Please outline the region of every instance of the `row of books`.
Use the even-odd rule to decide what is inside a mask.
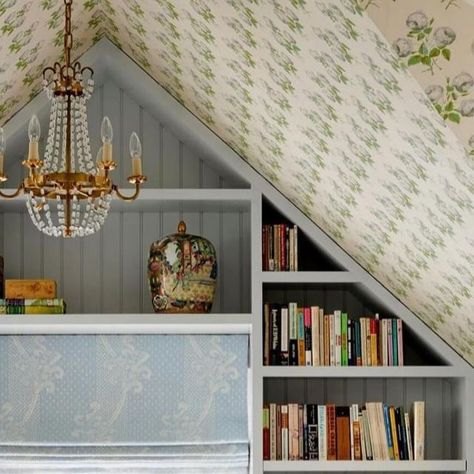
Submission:
[[[263,365],[337,366],[400,366],[404,365],[403,346],[403,328],[401,320],[388,318],[380,319],[377,313],[374,317],[362,317],[358,319],[350,319],[347,313],[337,310],[330,314],[325,314],[324,309],[317,306],[307,307],[298,307],[296,302],[286,305],[265,303],[263,323]]]
[[[423,401],[413,402],[412,417],[401,407],[396,408],[380,402],[368,402],[362,407],[356,404],[345,406],[306,404],[297,404],[293,403],[281,405],[272,403],[263,407],[263,450],[264,460],[371,460],[379,461],[390,460],[423,460],[425,447],[425,405]]]
[[[55,299],[0,299],[0,315],[3,314],[64,314],[66,311],[66,306],[63,299],[53,298]]]
[[[290,226],[287,224],[278,224],[274,225],[263,225],[262,234],[263,271],[298,271],[298,229],[296,225]]]

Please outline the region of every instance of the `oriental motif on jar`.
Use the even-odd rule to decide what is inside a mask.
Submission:
[[[216,252],[212,243],[203,237],[187,234],[185,222],[181,221],[178,226],[178,232],[155,242],[151,245],[148,266],[148,275],[153,307],[155,313],[206,313],[211,311],[216,286],[217,270]]]

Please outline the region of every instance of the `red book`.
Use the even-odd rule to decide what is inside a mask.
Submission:
[[[269,406],[265,405],[263,409],[263,460],[270,460],[270,423]]]
[[[327,460],[337,460],[337,451],[336,428],[336,408],[334,404],[329,404],[326,406],[327,412]]]
[[[286,226],[287,225],[284,224],[280,225],[280,244],[281,266],[281,271],[285,271],[287,270],[286,266],[287,264],[286,243]]]

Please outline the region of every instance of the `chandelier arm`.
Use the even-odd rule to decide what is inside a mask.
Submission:
[[[119,199],[126,201],[130,201],[135,200],[138,196],[140,192],[140,183],[135,183],[135,191],[133,195],[129,196],[123,195],[119,190],[117,185],[112,185],[112,189],[116,194]]]
[[[10,195],[5,193],[0,190],[0,196],[7,199],[12,199],[18,196],[24,189],[24,184],[22,181],[18,187],[16,191],[15,191],[11,194]]]

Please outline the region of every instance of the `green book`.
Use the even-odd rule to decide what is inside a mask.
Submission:
[[[341,313],[341,366],[348,366],[348,317],[347,313]]]
[[[393,364],[394,366],[398,366],[398,340],[397,323],[396,319],[391,319],[390,323],[392,324],[392,344]]]

